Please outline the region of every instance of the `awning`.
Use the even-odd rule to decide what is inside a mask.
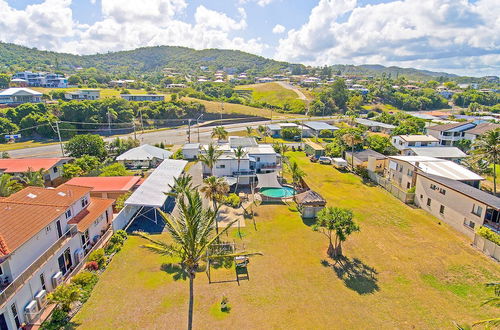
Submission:
[[[179,177],[182,173],[185,167],[188,162],[184,160],[178,160],[166,159],[152,172],[130,197],[126,200],[125,205],[132,205],[158,208],[163,206],[168,196],[166,194],[171,191],[171,185],[174,185],[174,179]]]
[[[277,177],[277,172],[271,172],[269,173],[257,174],[258,183],[257,187],[258,189],[263,188],[280,188],[282,187],[280,183],[278,182]]]
[[[237,183],[237,178],[235,177],[222,177],[225,179],[229,186],[231,186]]]

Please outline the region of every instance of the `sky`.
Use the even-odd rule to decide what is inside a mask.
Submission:
[[[411,67],[473,76],[500,75],[500,0],[259,0],[0,0],[0,40],[40,49],[79,54],[90,54],[132,49],[143,46],[176,45],[200,49],[209,48],[236,49],[279,60],[318,66],[338,64],[379,64],[390,66]]]

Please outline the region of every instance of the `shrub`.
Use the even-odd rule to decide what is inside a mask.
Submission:
[[[85,269],[91,271],[97,271],[99,268],[99,266],[97,262],[93,261],[89,262],[87,262],[85,266]]]
[[[87,301],[93,289],[99,278],[97,274],[87,271],[83,271],[72,278],[71,282],[75,285],[79,286],[82,291],[80,298],[80,301],[83,303]]]
[[[115,210],[118,211],[122,210],[123,209],[125,205],[125,201],[131,196],[132,192],[130,191],[120,196],[116,199],[115,206]]]
[[[417,186],[414,186],[410,188],[407,190],[407,193],[415,193],[416,187]]]
[[[240,206],[241,201],[239,197],[239,196],[234,193],[232,193],[225,197],[224,198],[223,204],[236,208]]]
[[[358,164],[355,169],[355,173],[360,176],[363,180],[365,180],[369,179],[368,172],[368,170],[363,166],[359,166]]]
[[[493,242],[498,245],[500,245],[500,235],[496,233],[490,229],[482,226],[477,230],[477,234],[478,234],[484,238],[485,238]]]
[[[292,139],[296,136],[300,136],[301,134],[301,132],[299,128],[295,127],[292,127],[288,128],[283,128],[281,131],[281,137],[284,139]]]
[[[334,135],[332,131],[327,129],[325,129],[320,131],[319,136],[321,138],[332,138]]]
[[[175,151],[173,155],[172,154],[172,159],[183,159],[182,149],[177,149],[179,150]]]
[[[94,261],[95,262],[98,264],[99,269],[103,269],[106,264],[107,258],[106,258],[104,249],[101,248],[101,249],[96,250],[89,255],[88,260],[90,262]]]
[[[105,252],[108,254],[119,251],[123,245],[123,244],[127,237],[128,236],[126,232],[122,230],[120,230],[115,233],[111,237],[108,245]]]
[[[48,300],[52,303],[56,303],[60,305],[63,311],[68,312],[71,310],[71,304],[79,300],[82,295],[82,291],[80,287],[76,285],[72,284],[63,284],[58,286],[55,290],[48,295]]]
[[[55,308],[52,313],[50,319],[43,322],[40,328],[42,330],[57,330],[65,328],[69,321],[69,317],[68,313],[64,311],[60,308]]]

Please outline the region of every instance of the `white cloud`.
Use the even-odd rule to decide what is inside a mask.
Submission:
[[[279,24],[276,24],[273,29],[272,32],[275,34],[279,34],[284,33],[286,29],[283,25]]]
[[[500,9],[496,0],[480,0],[474,3],[463,0],[404,0],[359,7],[355,0],[320,0],[317,6],[312,10],[308,22],[298,29],[290,30],[286,36],[280,40],[275,56],[279,59],[317,64],[351,63],[356,64],[377,63],[390,65],[426,67],[438,70],[443,69],[454,72],[472,72],[483,63],[485,72],[498,74],[500,67]],[[491,59],[496,56],[496,61]]]
[[[254,2],[258,4],[259,6],[264,7],[268,5],[275,0],[239,0],[240,5],[241,4],[244,4],[250,2]]]

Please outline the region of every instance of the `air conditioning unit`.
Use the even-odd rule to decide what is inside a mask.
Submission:
[[[62,272],[58,271],[52,278],[52,284],[54,289],[61,284],[63,280],[63,276]]]
[[[84,259],[85,253],[83,249],[79,248],[74,252],[75,262],[77,264],[78,264]]]
[[[35,319],[38,313],[38,308],[37,301],[35,300],[31,300],[25,308],[25,319],[26,319],[28,323],[32,323]]]
[[[39,309],[43,309],[46,306],[47,302],[47,294],[46,290],[41,289],[35,296],[35,299],[37,302]]]

